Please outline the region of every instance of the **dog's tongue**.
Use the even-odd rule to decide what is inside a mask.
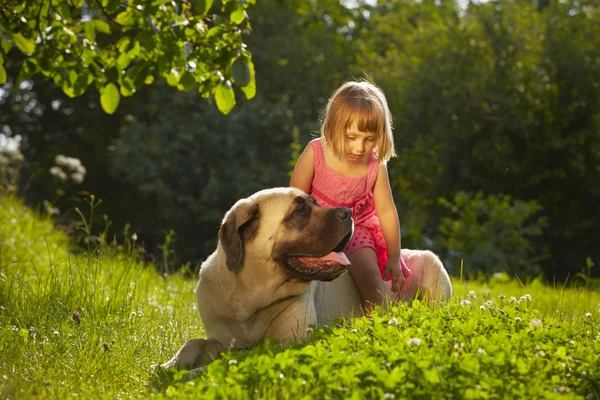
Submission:
[[[343,252],[332,252],[323,257],[318,258],[324,261],[333,261],[342,265],[350,265],[351,263]]]

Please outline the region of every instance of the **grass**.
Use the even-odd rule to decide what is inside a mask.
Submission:
[[[590,288],[569,286],[547,286],[537,279],[523,286],[518,280],[499,275],[483,283],[454,281],[456,298],[444,305],[398,304],[386,313],[376,312],[372,320],[356,319],[317,329],[306,343],[283,346],[267,342],[246,350],[231,352],[207,366],[203,375],[187,381],[181,372],[155,376],[148,367],[166,361],[189,338],[205,335],[195,309],[193,290],[195,282],[180,275],[160,276],[153,267],[138,264],[130,242],[120,246],[108,243],[88,252],[76,252],[69,248],[69,238],[54,229],[51,220],[40,217],[23,206],[17,198],[0,197],[0,398],[199,398],[387,398],[600,398],[600,295]]]

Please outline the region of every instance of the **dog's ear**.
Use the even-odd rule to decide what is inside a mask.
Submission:
[[[225,251],[226,262],[227,268],[231,271],[235,270],[242,262],[244,251],[244,241],[250,239],[255,234],[258,225],[257,223],[259,215],[258,209],[258,204],[245,200],[235,205],[226,215],[219,231],[219,239]]]

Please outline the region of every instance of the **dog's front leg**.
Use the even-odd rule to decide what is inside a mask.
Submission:
[[[227,348],[216,339],[192,339],[187,341],[175,355],[167,362],[161,365],[165,369],[175,368],[176,369],[191,369],[206,365],[216,358],[216,357]]]
[[[305,293],[300,299],[290,302],[271,322],[266,332],[266,336],[274,339],[282,343],[287,343],[291,341],[302,341],[307,335],[310,325],[315,325],[317,321],[313,297],[311,293]]]

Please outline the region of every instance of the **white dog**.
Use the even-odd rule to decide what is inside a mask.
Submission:
[[[192,369],[208,363],[224,350],[245,347],[269,337],[282,342],[304,339],[309,325],[319,325],[338,318],[362,315],[361,300],[358,290],[349,274],[344,274],[349,263],[342,251],[352,236],[353,226],[350,210],[345,208],[320,208],[310,196],[294,188],[275,188],[261,191],[246,199],[238,201],[226,215],[219,232],[219,242],[216,251],[202,264],[199,281],[195,290],[200,317],[207,334],[207,339],[190,339],[162,368]],[[450,299],[452,292],[451,282],[439,258],[433,252],[402,249],[402,254],[413,274],[406,279],[399,295],[399,300],[410,301],[417,295],[435,300]]]

